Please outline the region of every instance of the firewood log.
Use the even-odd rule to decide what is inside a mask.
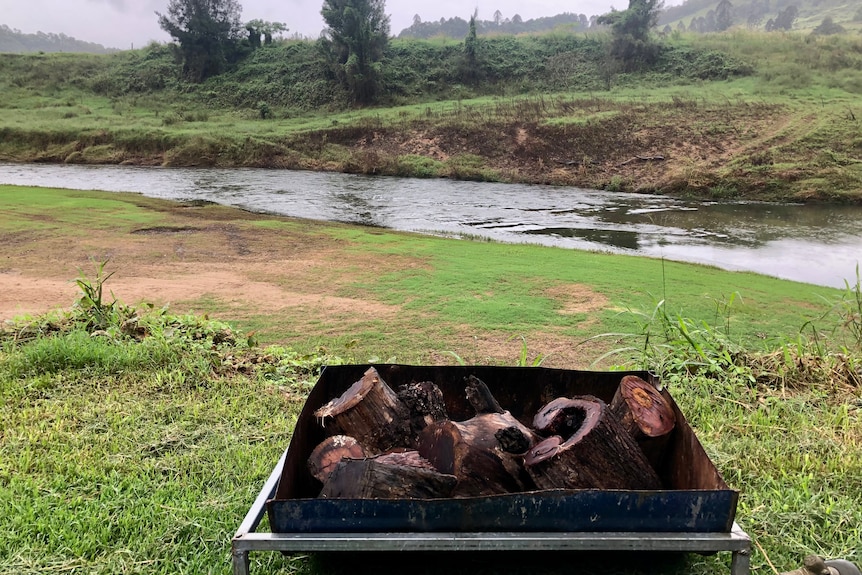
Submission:
[[[590,395],[573,398],[558,398],[539,411],[535,419],[549,419],[553,422],[549,428],[565,432],[566,436],[554,435],[533,446],[524,458],[524,464],[528,473],[538,487],[544,489],[562,488],[571,489],[660,489],[661,483],[656,473],[635,441],[622,427],[605,402]]]
[[[423,460],[414,452],[389,454],[363,459],[343,459],[337,464],[324,485],[320,494],[322,498],[377,499],[428,499],[449,497],[457,481],[456,477],[438,472],[429,462]]]
[[[397,392],[397,396],[409,411],[409,422],[411,434],[410,439],[410,444],[415,445],[419,435],[424,428],[431,423],[448,419],[444,398],[442,392],[438,386],[429,380],[424,382],[415,382],[401,386]]]
[[[617,416],[623,427],[635,440],[644,452],[651,464],[656,470],[660,470],[665,457],[667,444],[675,425],[675,415],[669,403],[653,385],[636,376],[631,375],[623,377],[610,405],[611,411]]]
[[[337,464],[344,458],[362,459],[367,455],[355,438],[344,435],[336,435],[329,437],[315,447],[308,460],[308,467],[312,475],[321,482],[325,482]]]
[[[361,379],[355,383],[339,397],[329,402],[316,411],[315,415],[331,435],[343,434],[353,437],[360,443],[368,454],[378,454],[386,451],[393,447],[408,445],[410,436],[409,410],[380,376],[374,367],[370,367]]]
[[[472,418],[463,422],[441,421],[430,424],[420,433],[417,446],[419,453],[433,464],[438,471],[458,477],[458,484],[453,492],[454,497],[486,495],[524,491],[533,485],[518,459],[511,451],[523,448],[519,453],[523,453],[539,439],[536,435],[507,411],[502,409],[485,384],[475,377],[469,377],[465,391],[468,399],[478,413]]]

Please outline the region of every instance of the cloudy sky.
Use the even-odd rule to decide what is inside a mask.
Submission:
[[[80,40],[98,43],[108,47],[118,48],[141,47],[153,40],[162,42],[170,39],[157,25],[156,11],[165,12],[169,0],[2,0],[0,23],[27,33],[62,33]],[[619,9],[627,8],[629,0],[592,0],[387,0],[386,8],[391,17],[392,33],[396,34],[412,23],[413,16],[417,14],[426,21],[459,16],[466,19],[477,7],[480,19],[491,19],[494,12],[499,9],[505,18],[519,13],[524,19],[553,15],[565,12],[583,13],[589,16],[608,12],[612,4]],[[241,0],[243,21],[258,19],[285,23],[292,33],[297,32],[305,36],[317,37],[324,26],[320,14],[321,0]]]

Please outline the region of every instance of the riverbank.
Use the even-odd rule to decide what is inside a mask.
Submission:
[[[321,118],[272,121],[231,120],[231,112],[210,111],[208,121],[187,121],[169,128],[154,125],[144,117],[113,118],[111,114],[78,116],[79,105],[60,106],[51,113],[75,115],[77,127],[61,131],[54,125],[6,130],[0,146],[0,161],[98,164],[157,165],[180,167],[256,167],[415,177],[560,185],[615,191],[653,193],[692,198],[806,202],[862,203],[862,162],[852,152],[854,124],[846,122],[849,109],[839,102],[812,112],[809,102],[767,104],[759,101],[726,99],[735,92],[732,85],[711,86],[699,95],[690,89],[665,89],[644,100],[635,92],[622,92],[615,96],[564,95],[464,101],[347,113]],[[45,110],[28,114],[35,125]]]
[[[648,192],[682,197],[803,202],[862,203],[862,168],[858,140],[858,88],[862,83],[857,39],[844,35],[816,38],[798,34],[733,33],[687,36],[676,33],[663,41],[663,58],[654,70],[622,74],[603,65],[601,36],[566,35],[488,40],[487,66],[497,72],[476,85],[465,86],[443,69],[457,60],[459,42],[399,42],[390,55],[387,103],[371,108],[353,109],[334,94],[319,66],[313,43],[287,42],[262,50],[230,72],[199,85],[180,82],[171,50],[159,45],[106,57],[75,55],[0,56],[4,101],[0,103],[0,160],[21,162],[282,168],[400,176],[565,185],[614,191]]]
[[[588,190],[577,188],[373,176],[252,168],[197,168],[48,164],[0,164],[0,184],[141,193],[155,198],[218,203],[261,213],[438,235],[643,256],[715,266],[727,270],[746,271],[823,286],[841,288],[854,279],[861,236],[862,205],[812,205],[682,199],[657,195]]]

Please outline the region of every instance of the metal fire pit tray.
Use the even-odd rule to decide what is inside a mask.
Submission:
[[[248,574],[248,551],[261,550],[292,552],[351,551],[458,551],[531,550],[732,552],[732,575],[747,575],[749,567],[750,540],[734,521],[739,493],[727,487],[667,390],[661,390],[676,414],[676,423],[663,467],[657,470],[666,488],[659,490],[554,490],[479,497],[428,500],[316,499],[320,486],[307,469],[307,460],[313,448],[327,436],[312,413],[347,389],[368,369],[369,365],[326,366],[305,403],[289,445],[233,539],[234,575]],[[471,374],[484,381],[502,406],[526,424],[543,404],[562,396],[593,395],[609,403],[624,375],[636,375],[654,384],[656,379],[647,372],[595,372],[553,369],[476,366],[433,366],[373,365],[393,390],[406,383],[431,380],[442,390],[450,418],[463,421],[473,415],[464,395],[464,378]],[[265,511],[272,533],[255,533]]]

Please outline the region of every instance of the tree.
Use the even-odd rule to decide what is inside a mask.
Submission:
[[[286,32],[288,29],[284,23],[263,21],[264,20],[256,19],[246,23],[245,28],[249,36],[249,44],[252,49],[259,48],[261,44],[260,36],[264,37],[264,44],[268,45],[272,43],[274,35]]]
[[[222,72],[229,61],[235,54],[242,27],[240,20],[241,7],[237,0],[169,0],[167,14],[156,13],[160,27],[171,35],[179,44],[183,62],[184,75],[192,81],[199,82]]]
[[[773,22],[773,30],[791,30],[798,16],[798,8],[794,5],[788,5],[785,9],[780,11]]]
[[[613,10],[609,13],[601,16],[596,20],[600,24],[606,24],[611,26],[612,38],[610,49],[612,55],[622,62],[628,68],[635,68],[653,63],[658,53],[657,45],[652,42],[649,35],[650,31],[656,24],[663,5],[663,0],[629,0],[629,9],[622,11]]]
[[[730,28],[733,23],[733,4],[728,0],[721,0],[715,10],[715,26],[717,31],[724,31]]]
[[[462,71],[463,80],[468,83],[473,84],[477,82],[479,74],[479,68],[477,51],[478,43],[476,21],[477,14],[474,12],[469,21],[469,29],[464,41],[464,67]]]
[[[322,41],[328,52],[336,75],[357,103],[366,104],[372,102],[376,97],[380,88],[380,62],[388,42],[390,29],[389,18],[385,13],[385,0],[324,0],[321,14],[328,27],[325,31]]]
[[[823,19],[819,25],[813,29],[811,35],[826,35],[839,34],[845,32],[844,27],[835,23],[831,17],[828,16],[823,18]]]
[[[717,30],[716,23],[716,16],[714,10],[709,10],[705,17],[705,27],[704,32],[714,32]]]

